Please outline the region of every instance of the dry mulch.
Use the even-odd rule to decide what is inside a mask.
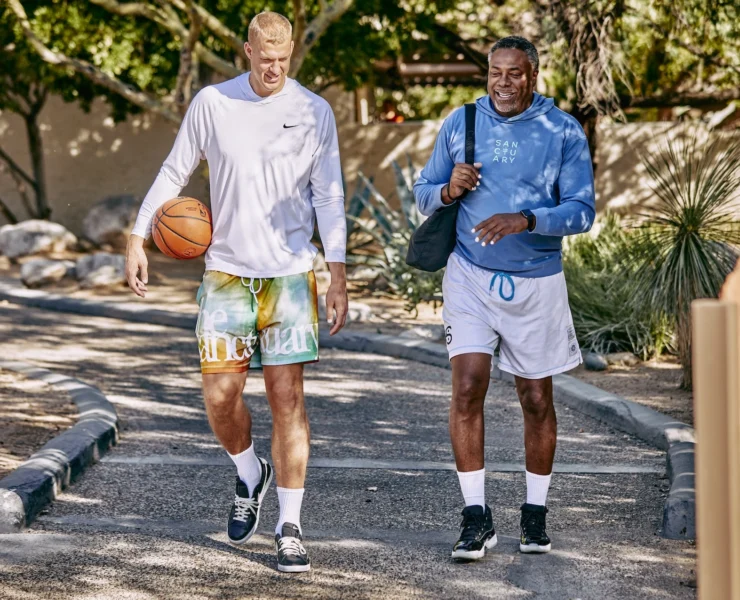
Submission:
[[[56,435],[76,423],[77,411],[75,406],[67,396],[49,392],[50,388],[43,382],[26,378],[13,372],[0,370],[0,478],[4,477]]]
[[[583,365],[567,373],[611,393],[654,409],[687,424],[693,425],[693,400],[692,393],[679,387],[682,376],[681,366],[674,357],[663,357],[659,360],[640,363],[633,367],[611,366],[606,371],[596,372],[586,370]]]

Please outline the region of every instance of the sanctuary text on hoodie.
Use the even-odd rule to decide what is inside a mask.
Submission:
[[[523,277],[546,277],[562,271],[561,250],[562,237],[588,231],[592,226],[595,215],[594,181],[590,154],[586,137],[580,124],[571,116],[555,107],[553,100],[535,93],[532,104],[521,114],[508,118],[499,115],[494,109],[489,95],[478,99],[475,132],[475,162],[482,163],[479,187],[461,200],[457,223],[457,243],[453,251],[479,267]],[[427,215],[444,206],[441,199],[442,188],[449,182],[455,163],[464,163],[465,129],[464,109],[460,107],[446,119],[437,138],[432,155],[413,188],[420,213]],[[482,246],[472,231],[474,226],[496,214],[516,213],[529,208],[537,218],[534,231],[508,235],[491,245]]]

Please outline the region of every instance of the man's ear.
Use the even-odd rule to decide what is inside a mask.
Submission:
[[[252,56],[253,49],[249,43],[250,42],[245,42],[244,46],[244,50],[247,57],[251,62]]]

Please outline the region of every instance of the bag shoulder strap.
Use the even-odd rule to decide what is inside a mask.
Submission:
[[[474,164],[475,137],[476,103],[465,104],[465,162],[470,165]]]

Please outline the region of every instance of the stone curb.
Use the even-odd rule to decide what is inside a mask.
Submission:
[[[0,368],[14,371],[28,377],[48,382],[52,390],[67,392],[75,403],[79,412],[76,424],[51,440],[7,476],[0,480],[0,533],[18,532],[33,521],[39,512],[90,465],[98,460],[117,439],[118,418],[114,407],[98,389],[67,376],[59,374],[21,362],[1,360]]]
[[[664,505],[663,536],[672,539],[695,539],[694,434],[693,428],[654,410],[604,391],[570,376],[562,374],[553,377],[554,396],[556,400],[567,406],[645,441],[667,452],[667,470],[671,489]],[[197,318],[193,315],[182,315],[166,311],[149,309],[142,305],[114,305],[66,297],[61,295],[23,288],[18,281],[0,277],[0,298],[11,302],[45,309],[169,326],[193,330]],[[334,336],[329,336],[328,331],[322,328],[320,332],[320,343],[323,347],[378,354],[411,360],[449,369],[450,365],[445,346],[422,340],[404,339],[389,335],[367,332],[356,332],[345,330]],[[513,382],[515,377],[493,366],[491,378]]]

